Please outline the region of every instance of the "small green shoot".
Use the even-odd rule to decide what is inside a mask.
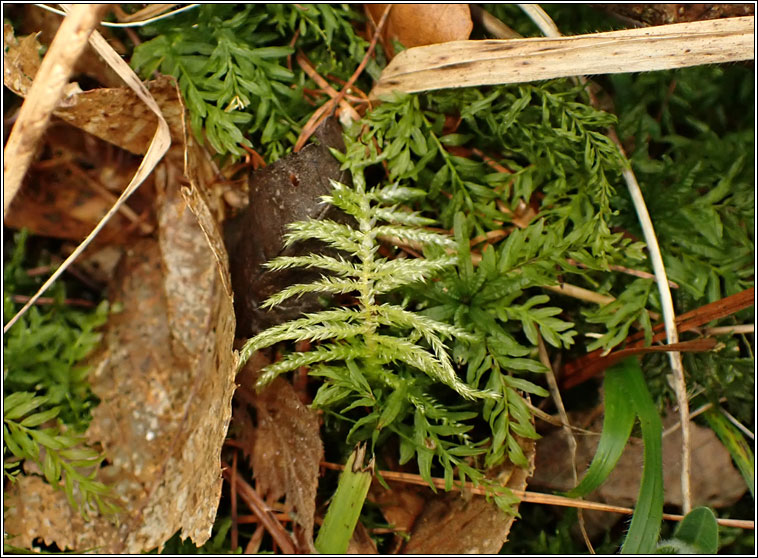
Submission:
[[[708,507],[699,507],[690,511],[679,524],[671,539],[661,541],[656,549],[659,554],[716,554],[718,550],[718,526],[715,515]]]
[[[606,411],[600,443],[589,469],[581,483],[568,494],[572,496],[583,496],[598,487],[608,476],[617,462],[630,435],[634,416],[639,417],[644,447],[642,477],[639,494],[630,526],[621,549],[624,554],[642,554],[654,552],[660,531],[663,506],[662,424],[656,407],[647,388],[638,360],[633,356],[606,370],[605,384]]]
[[[366,450],[365,445],[360,444],[350,455],[340,476],[337,488],[315,542],[315,546],[318,552],[325,554],[344,554],[347,550],[348,545],[358,521],[360,514],[372,480],[373,458],[368,464],[364,465]]]

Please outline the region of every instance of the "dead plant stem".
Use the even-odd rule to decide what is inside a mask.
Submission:
[[[678,335],[671,291],[655,230],[635,175],[630,166],[622,171],[640,223],[649,254],[659,292],[667,340],[668,344],[678,344]],[[678,351],[668,352],[672,373],[670,380],[676,394],[682,428],[682,459],[681,474],[682,508],[685,515],[691,510],[691,482],[690,478],[691,462],[690,422],[686,383],[681,355]],[[532,4],[521,4],[520,6],[548,37],[561,37],[560,32],[548,15],[539,6]],[[608,132],[609,138],[615,143],[622,154],[626,157],[623,147],[613,127]],[[597,99],[587,87],[592,105],[598,108]],[[579,79],[586,85],[586,78],[582,75]]]
[[[565,433],[568,445],[574,486],[578,485],[578,479],[576,458],[577,444],[561,395],[558,384],[540,331],[537,336],[538,344],[538,352],[540,361],[547,369],[546,377],[549,390],[563,424],[562,427]],[[582,511],[578,510],[577,514],[578,518],[579,527],[586,546],[591,554],[596,554],[587,532]]]

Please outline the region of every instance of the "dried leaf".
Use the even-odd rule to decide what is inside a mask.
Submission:
[[[691,423],[692,464],[697,464],[691,470],[691,479],[693,506],[705,505],[716,508],[732,505],[744,494],[746,487],[739,473],[734,467],[729,454],[711,429]],[[632,438],[605,483],[588,495],[586,499],[621,506],[634,507],[638,496],[643,458],[643,447],[640,439]],[[546,435],[537,442],[536,470],[530,484],[540,486],[553,490],[566,491],[573,487],[573,482],[568,448],[563,430],[556,430]],[[664,501],[666,505],[682,506],[680,475],[681,430],[663,438]],[[586,470],[594,454],[599,438],[594,436],[578,436],[577,441],[577,467],[580,473]],[[590,534],[606,530],[623,516],[599,512],[585,511],[585,517]],[[664,428],[675,423],[678,417],[674,412],[664,417]],[[599,431],[602,418],[589,425],[590,430]],[[580,424],[582,419],[575,416],[571,419],[572,424]]]
[[[56,122],[49,127],[43,139],[43,152],[50,156],[32,164],[21,189],[14,200],[13,209],[4,221],[5,226],[18,229],[27,228],[32,234],[80,241],[86,237],[111,207],[116,197],[130,181],[140,162],[137,158],[64,123]],[[147,234],[154,228],[147,218],[148,206],[152,201],[138,191],[120,211],[105,227],[94,243],[98,245],[129,243],[133,240],[132,229]]]
[[[143,160],[132,179],[111,208],[90,233],[45,282],[13,318],[8,321],[4,327],[5,332],[19,319],[88,246],[109,220],[150,174],[167,151],[171,143],[170,133],[166,121],[154,99],[141,81],[131,69],[102,37],[96,30],[89,35],[89,41],[92,46],[157,117],[157,127]],[[5,198],[6,211],[10,200],[14,192]],[[21,166],[26,167],[23,162],[14,166],[16,174]],[[10,141],[6,147],[6,157],[10,152]],[[22,107],[22,111],[28,103],[28,99]],[[68,5],[63,4],[63,8],[68,10]],[[182,116],[184,111],[182,107],[179,112]],[[14,189],[13,180],[10,192]],[[29,135],[24,141],[32,139]],[[55,95],[56,102],[60,95]],[[15,127],[19,127],[18,121]],[[178,89],[176,93],[178,99]]]
[[[53,112],[55,116],[104,140],[136,154],[145,154],[153,138],[158,121],[156,114],[138,95],[133,89],[127,87],[94,89],[89,91],[83,91],[73,82]],[[4,62],[4,84],[18,95],[26,96],[38,69],[40,61],[38,52],[41,47],[33,34],[18,40],[14,37],[12,25],[4,24],[4,45],[8,50]],[[183,143],[180,106],[177,102],[175,80],[168,76],[161,76],[156,80],[148,82],[145,85],[159,107],[168,124],[172,141],[179,144]]]
[[[383,43],[390,56],[395,56],[391,41],[396,40],[407,48],[418,46],[468,39],[473,28],[470,10],[468,4],[394,4],[382,33]],[[376,26],[388,4],[365,4],[366,10]]]
[[[515,516],[503,513],[493,502],[488,502],[484,496],[474,496],[466,498],[457,493],[437,494],[429,499],[425,508],[414,526],[410,539],[402,551],[408,554],[497,554],[506,541]],[[491,472],[488,476],[497,480],[511,489],[524,490],[534,468],[535,445],[533,441],[521,439],[520,444],[531,466],[527,469],[517,468],[507,464]]]
[[[37,73],[28,91],[28,97],[22,105],[4,148],[4,167],[3,178],[4,216],[8,213],[12,200],[19,189],[34,155],[38,143],[43,134],[55,107],[68,84],[68,78],[72,71],[76,60],[86,47],[88,38],[100,20],[105,7],[92,4],[76,4],[71,7],[69,16],[65,18],[40,65]]]
[[[65,121],[111,143],[136,154],[145,154],[152,140],[158,121],[156,115],[137,95],[133,90],[126,88],[107,88],[81,92],[69,97],[55,110],[54,114]],[[182,129],[180,115],[177,111],[175,79],[162,75],[158,79],[144,84],[155,100],[168,124],[172,142],[181,144],[183,140],[180,134]]]
[[[277,378],[263,391],[255,396],[254,403],[257,414],[257,426],[251,462],[258,489],[264,497],[276,500],[284,496],[288,505],[292,507],[296,521],[304,529],[304,539],[312,543],[316,495],[320,463],[323,458],[323,448],[319,432],[318,414],[301,402],[291,384],[281,378]]]
[[[34,539],[41,539],[46,546],[56,545],[61,549],[71,549],[80,548],[76,533],[82,532],[85,528],[85,522],[81,515],[71,507],[64,492],[56,489],[47,483],[39,475],[19,476],[15,483],[10,483],[4,495],[4,530],[7,535],[5,542],[16,547],[29,549],[40,542]],[[108,520],[100,517],[95,517],[89,529],[102,529],[111,531]]]
[[[166,192],[164,205],[159,214],[160,242],[145,239],[135,243],[120,267],[112,297],[123,303],[125,311],[111,317],[105,334],[104,347],[92,378],[92,389],[101,400],[88,431],[90,442],[102,444],[111,466],[101,472],[104,480],[113,486],[124,510],[116,527],[106,519],[82,526],[75,524],[62,530],[55,540],[64,547],[79,549],[98,547],[105,552],[139,553],[160,546],[179,529],[199,545],[209,539],[221,491],[220,452],[230,418],[236,361],[232,348],[234,325],[232,301],[223,288],[215,259],[194,216],[186,207],[176,185]],[[37,521],[45,513],[29,505],[42,497],[37,493],[20,492],[18,498],[25,503],[25,521]]]
[[[374,554],[378,554],[377,546],[373,539],[372,539],[368,530],[362,523],[358,522],[351,538],[348,544],[348,547],[345,553],[348,554],[367,555]]]
[[[11,19],[18,34],[36,34],[39,41],[42,45],[48,46],[52,41],[61,23],[63,16],[38,7],[32,3],[14,6],[19,11],[11,17],[10,10],[6,10],[6,16]],[[94,83],[100,84],[104,87],[119,87],[123,85],[123,81],[118,75],[89,44],[75,64],[73,75],[85,75]],[[114,29],[100,26],[99,30],[118,53],[124,57],[128,54],[128,50],[119,38],[114,35]]]
[[[398,483],[388,483],[390,490],[385,489],[380,483],[373,482],[369,496],[372,502],[379,506],[387,522],[395,529],[400,532],[410,533],[419,514],[423,511],[427,498],[427,490],[415,486]]]
[[[17,39],[14,35],[12,24],[4,23],[4,46],[5,52],[4,61],[4,85],[21,96],[26,96],[40,65],[41,59],[39,53],[41,46],[38,42],[35,35],[30,35]]]

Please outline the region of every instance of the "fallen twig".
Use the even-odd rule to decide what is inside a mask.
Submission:
[[[535,492],[511,489],[514,495],[520,498],[524,502],[543,504],[610,512],[628,515],[632,515],[635,511],[631,508],[611,505],[604,503]],[[376,474],[386,480],[428,487],[427,481],[415,474],[390,471],[377,471]],[[750,520],[742,520],[725,518],[717,519],[718,525],[750,529],[755,529],[755,522]],[[452,489],[478,495],[488,495],[486,488],[467,482],[462,486],[455,482]],[[344,465],[327,462],[321,462],[322,467],[334,470],[342,470]],[[663,513],[663,519],[678,521],[684,520],[684,515]],[[436,488],[445,489],[445,480],[440,478],[432,478],[432,482]]]
[[[365,68],[376,46],[377,41],[382,29],[388,18],[392,5],[389,3],[375,29],[374,35],[363,59],[351,77],[341,90],[337,96],[332,98],[314,112],[304,127],[293,149],[294,152],[298,152],[304,145],[317,128],[319,123],[326,117],[343,98]]]

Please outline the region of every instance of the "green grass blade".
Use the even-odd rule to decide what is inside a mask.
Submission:
[[[662,424],[656,407],[648,390],[637,358],[629,358],[609,369],[609,371],[622,371],[627,396],[636,410],[640,421],[644,447],[643,458],[643,469],[640,490],[629,530],[621,549],[621,554],[649,554],[655,552],[661,527],[663,508],[662,432]]]
[[[565,495],[569,497],[582,497],[594,490],[604,482],[617,463],[630,436],[636,414],[635,410],[625,391],[625,386],[624,370],[616,369],[609,369],[606,373],[604,383],[604,397],[605,413],[601,437],[591,464],[581,482]]]
[[[372,480],[371,466],[364,467],[365,446],[359,446],[352,452],[340,477],[337,488],[315,542],[315,547],[319,553],[328,554],[345,554],[351,537],[359,518],[360,513]]]
[[[755,498],[754,493],[754,455],[750,446],[740,431],[717,409],[712,409],[703,414],[706,420],[727,449],[743,477],[753,498]]]

